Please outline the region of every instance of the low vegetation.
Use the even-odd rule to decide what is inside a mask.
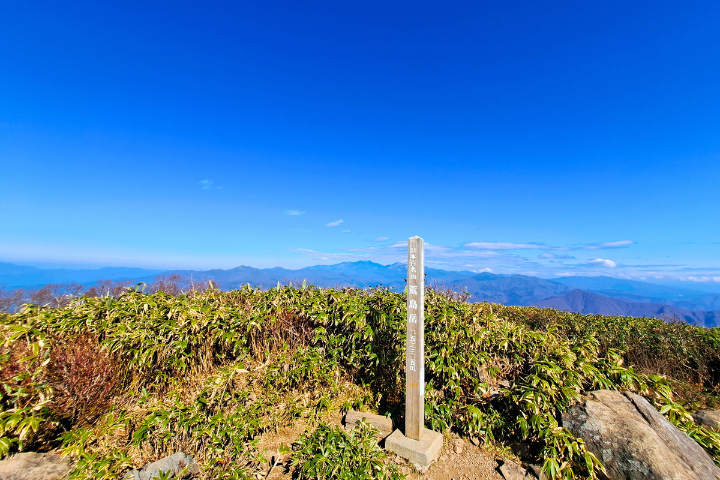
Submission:
[[[298,478],[334,478],[349,471],[366,472],[367,478],[401,478],[372,440],[369,427],[350,434],[324,423],[328,414],[363,407],[388,414],[401,424],[404,405],[405,296],[386,289],[325,289],[301,286],[280,287],[265,291],[247,287],[225,293],[216,289],[148,293],[131,289],[117,295],[74,298],[61,307],[25,305],[19,312],[0,314],[0,383],[0,457],[17,450],[47,450],[57,448],[78,459],[72,478],[119,478],[131,468],[179,451],[192,455],[203,468],[202,479],[249,478],[269,468],[259,440],[284,425],[307,425],[307,433],[293,446],[292,461]],[[602,465],[583,445],[558,423],[559,414],[580,398],[582,391],[602,388],[632,390],[649,398],[676,426],[689,433],[720,462],[720,436],[694,424],[688,410],[718,403],[717,387],[720,376],[720,331],[650,319],[589,316],[532,308],[466,303],[461,296],[429,289],[426,296],[426,423],[431,428],[477,438],[496,449],[522,441],[550,478],[595,478]]]

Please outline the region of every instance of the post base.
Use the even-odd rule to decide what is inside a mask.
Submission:
[[[426,467],[436,460],[443,446],[443,434],[424,428],[423,433],[419,441],[405,437],[399,429],[396,430],[385,439],[385,449],[396,454],[421,467]]]

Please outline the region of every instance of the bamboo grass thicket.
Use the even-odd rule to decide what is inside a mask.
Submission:
[[[333,289],[281,286],[265,291],[248,287],[224,293],[216,289],[177,295],[131,291],[117,298],[81,298],[62,308],[25,307],[17,314],[0,314],[0,331],[3,341],[0,410],[0,456],[16,450],[59,447],[79,459],[72,478],[118,478],[132,466],[181,449],[201,462],[204,478],[246,478],[258,472],[264,461],[258,445],[263,433],[301,420],[321,426],[324,413],[364,406],[402,418],[404,393],[405,296],[386,289]],[[426,426],[437,431],[452,430],[499,447],[522,440],[550,478],[595,478],[601,463],[555,419],[587,390],[602,388],[631,390],[646,396],[678,427],[690,434],[718,461],[720,454],[718,435],[694,424],[687,409],[716,401],[718,334],[715,329],[663,324],[647,319],[581,316],[549,310],[467,303],[454,296],[426,290]],[[82,423],[61,414],[70,399],[57,386],[78,383],[74,378],[58,379],[50,364],[62,361],[71,366],[74,360],[59,356],[59,346],[78,338],[92,339],[95,350],[85,354],[109,358],[119,387],[103,410]],[[668,365],[668,360],[684,358],[682,370],[652,371],[647,360],[640,371],[633,367],[633,359],[653,359],[658,366]],[[646,344],[656,338],[663,348],[654,349]]]

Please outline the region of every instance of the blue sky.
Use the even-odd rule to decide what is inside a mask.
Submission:
[[[427,264],[439,268],[531,274],[549,278],[564,274],[673,279],[720,284],[720,7],[717,1],[493,2],[126,2],[11,2],[4,5],[0,31],[0,261],[44,265],[126,266],[164,268],[296,267],[350,260],[403,261],[405,239],[418,234],[428,242]]]

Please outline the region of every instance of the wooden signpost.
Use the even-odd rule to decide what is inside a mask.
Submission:
[[[424,240],[416,236],[409,239],[408,246],[407,308],[406,383],[405,437],[419,441],[424,427]]]
[[[406,403],[404,433],[397,429],[385,439],[385,448],[407,459],[421,468],[426,468],[438,457],[443,445],[443,435],[424,427],[424,395],[425,383],[424,360],[424,292],[425,288],[424,273],[424,240],[416,235],[408,240],[407,314],[406,331],[407,335],[406,348]]]

